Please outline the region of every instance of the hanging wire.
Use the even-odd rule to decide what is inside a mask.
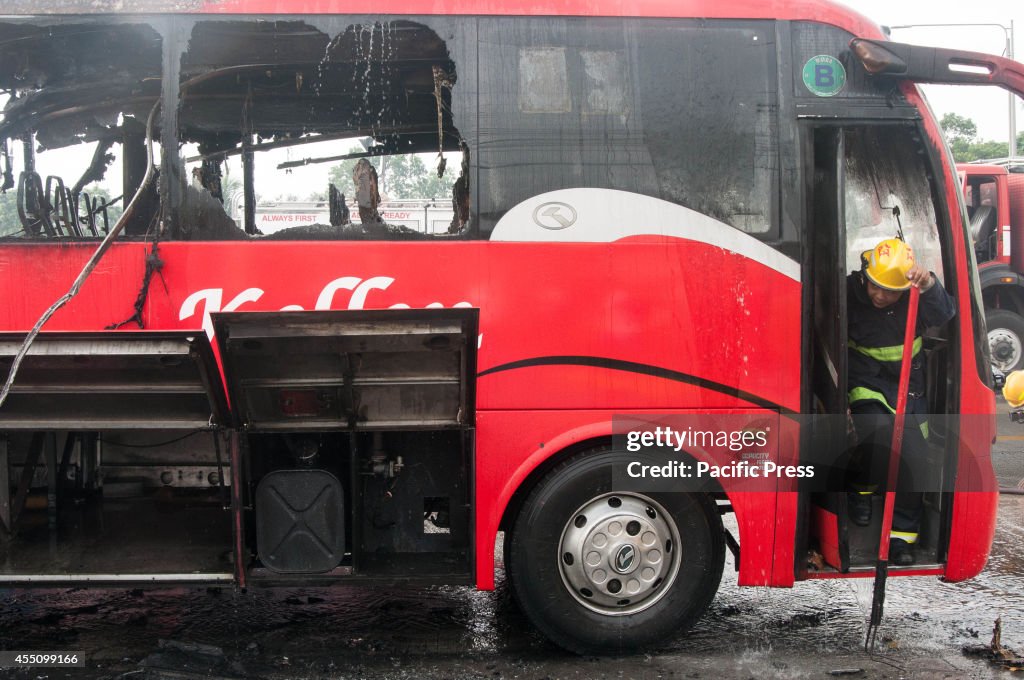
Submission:
[[[155,174],[153,159],[153,125],[156,113],[160,107],[159,99],[154,105],[149,114],[146,127],[147,157],[147,170],[143,180],[132,199],[117,222],[97,248],[76,279],[69,290],[46,310],[26,337],[14,358],[6,381],[0,393],[0,406],[2,406],[9,394],[21,363],[39,332],[52,315],[77,295],[86,280],[120,233],[125,225],[132,217],[140,197],[148,188]]]

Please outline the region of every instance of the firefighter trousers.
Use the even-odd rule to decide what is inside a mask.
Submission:
[[[912,397],[908,402],[898,473],[895,488],[896,494],[891,537],[902,539],[912,544],[917,542],[923,504],[923,493],[914,481],[916,476],[920,477],[927,460],[927,442],[926,399]],[[887,479],[895,417],[886,404],[872,400],[862,400],[850,405],[858,443],[851,458],[848,474],[849,488],[861,493],[883,492],[888,489]]]

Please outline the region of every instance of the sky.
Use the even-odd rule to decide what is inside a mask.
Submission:
[[[845,0],[844,4],[882,25],[895,26],[946,23],[962,24],[979,23],[999,24],[1014,31],[1014,56],[1017,61],[1024,61],[1024,0],[850,0]],[[1009,139],[1009,95],[996,87],[938,86],[924,86],[925,93],[937,117],[950,111],[970,118],[978,125],[979,139],[1005,141]],[[895,41],[976,51],[1005,55],[1007,32],[998,26],[956,26],[952,27],[922,27],[894,29],[890,37]],[[1024,129],[1024,100],[1015,97],[1017,133]],[[1024,154],[1024,149],[1018,149],[1018,154]]]

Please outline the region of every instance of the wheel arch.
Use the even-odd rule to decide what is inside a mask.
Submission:
[[[509,531],[529,494],[548,473],[564,461],[584,451],[613,445],[613,436],[608,435],[593,436],[572,442],[550,455],[533,468],[514,491],[503,511],[497,528],[502,531]],[[729,500],[728,494],[716,480],[708,480],[714,487],[709,493],[714,497]],[[700,459],[687,451],[681,451],[680,454],[695,462]]]
[[[516,488],[505,507],[497,528],[502,531],[509,531],[526,498],[544,476],[562,462],[584,451],[604,446],[611,446],[613,442],[612,434],[592,436],[570,443],[547,457],[534,467]]]
[[[980,273],[983,305],[986,312],[993,309],[1006,309],[1024,316],[1024,278],[1014,271],[1007,265],[1001,263],[983,269]]]
[[[508,467],[500,466],[478,477],[478,493],[485,492],[486,498],[478,499],[478,514],[475,531],[476,583],[481,589],[493,589],[500,561],[499,531],[510,531],[527,497],[553,468],[582,451],[613,443],[613,418],[629,415],[611,412],[517,411],[485,415],[477,445],[489,450],[505,450],[508,461],[516,461]],[[788,500],[790,489],[781,486],[772,493],[748,489],[738,482],[721,478],[708,497],[720,507],[724,501],[733,512],[736,524],[735,537],[740,545],[739,578],[742,585],[791,587],[794,577],[792,557],[778,558],[779,540],[791,553],[796,521],[796,505]],[[720,464],[699,449],[685,454],[699,461]],[[780,451],[780,459],[788,460],[792,453]],[[684,415],[701,415],[690,411]],[[782,443],[787,450],[793,445]]]

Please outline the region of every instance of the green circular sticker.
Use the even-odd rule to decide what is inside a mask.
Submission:
[[[802,70],[802,79],[808,90],[818,97],[830,97],[839,93],[845,85],[846,81],[845,69],[840,61],[831,55],[817,55],[807,61]]]

